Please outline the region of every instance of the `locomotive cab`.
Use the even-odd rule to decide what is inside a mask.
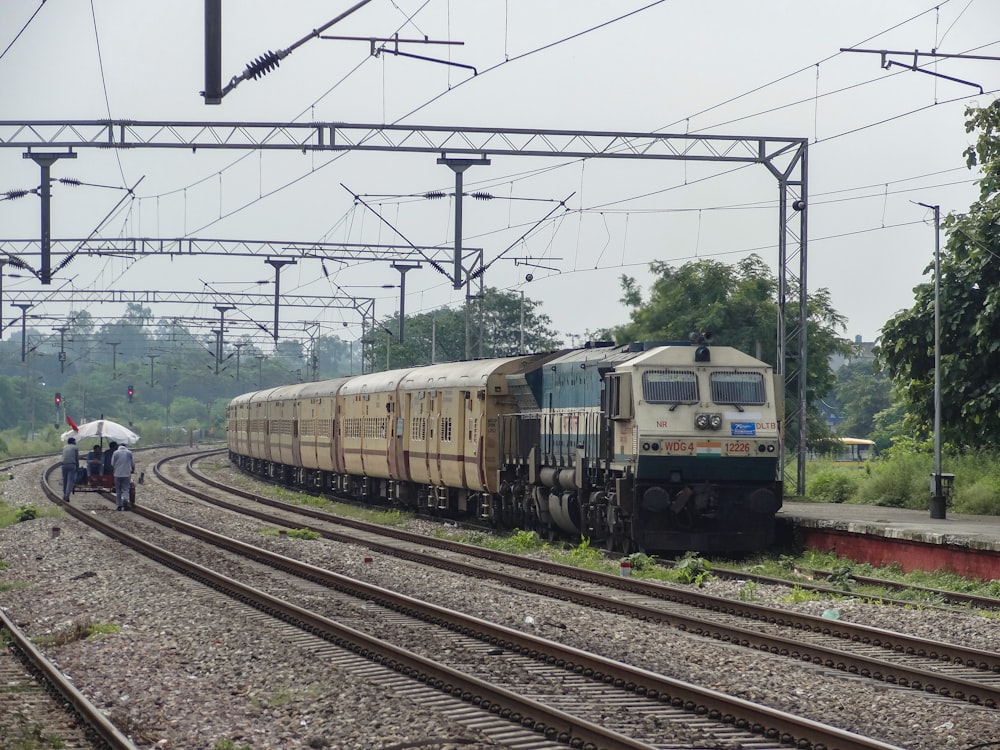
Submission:
[[[607,378],[608,415],[613,448],[613,470],[622,476],[620,505],[630,511],[631,536],[639,547],[647,550],[748,551],[760,549],[772,542],[774,516],[781,505],[779,420],[777,408],[780,401],[771,369],[762,362],[729,347],[709,347],[703,343],[698,346],[666,346],[647,352],[617,367]]]

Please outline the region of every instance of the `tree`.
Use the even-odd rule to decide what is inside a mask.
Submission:
[[[969,168],[982,167],[979,197],[964,214],[950,214],[942,223],[948,239],[940,253],[939,301],[938,308],[941,330],[941,358],[939,380],[941,391],[941,435],[946,441],[962,446],[993,447],[1000,445],[1000,338],[997,334],[1000,327],[1000,100],[983,109],[967,109],[966,131],[980,131],[976,143],[965,152]],[[892,379],[905,406],[924,435],[933,429],[935,358],[933,262],[924,270],[932,279],[914,288],[915,304],[891,318],[883,328],[876,350],[876,357]]]
[[[632,277],[622,277],[622,303],[631,308],[630,323],[607,332],[619,343],[631,341],[688,341],[690,332],[711,332],[714,343],[732,346],[775,365],[777,353],[776,335],[778,308],[776,297],[778,281],[759,256],[753,255],[732,266],[710,260],[692,262],[676,268],[658,260],[649,266],[656,278],[646,301]],[[832,354],[850,354],[850,343],[838,334],[845,329],[845,319],[832,307],[829,291],[822,287],[809,295],[807,329],[808,365],[808,404],[832,390],[835,379],[829,363]],[[807,416],[809,438],[814,439],[827,435],[826,422],[810,407]],[[786,307],[786,325],[790,328],[797,325],[798,308],[790,305]]]
[[[383,319],[368,336],[369,345],[367,353],[369,369],[380,370],[385,368],[388,350],[389,368],[419,366],[437,362],[457,361],[465,359],[467,329],[465,309],[444,309],[405,318],[404,342],[397,341],[398,315]],[[478,342],[482,338],[482,357],[503,357],[516,355],[521,345],[521,293],[487,288],[478,304],[470,304],[469,341]],[[540,304],[524,295],[524,353],[552,350],[560,345],[554,331],[549,328],[551,318],[537,311]],[[471,357],[480,357],[480,348],[477,342],[472,348]]]
[[[892,384],[885,372],[875,370],[875,361],[866,357],[844,364],[836,373],[836,382],[830,401],[837,409],[842,419],[837,431],[843,436],[871,439],[871,435],[875,429],[875,417],[892,406]]]

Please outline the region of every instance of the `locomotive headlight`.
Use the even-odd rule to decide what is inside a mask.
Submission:
[[[719,414],[710,414],[709,417],[709,425],[712,430],[717,430],[721,428],[722,424],[722,416]]]
[[[709,419],[707,414],[701,413],[696,415],[695,422],[695,427],[698,429],[708,429],[709,423]]]

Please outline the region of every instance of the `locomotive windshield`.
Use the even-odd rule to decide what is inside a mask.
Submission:
[[[687,403],[695,403],[699,400],[698,393],[697,380],[694,372],[688,371],[650,370],[642,374],[643,398],[647,403],[668,403],[672,404]]]
[[[710,381],[712,401],[717,404],[748,405],[763,405],[766,401],[766,394],[763,374],[756,372],[738,372],[710,372]]]

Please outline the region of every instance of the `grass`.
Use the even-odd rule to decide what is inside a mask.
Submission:
[[[287,529],[265,528],[260,531],[261,535],[270,536],[275,536],[284,535],[290,538],[309,540],[313,540],[321,538],[321,533],[308,529]]]
[[[6,715],[0,719],[0,745],[7,750],[60,750],[66,746],[60,738],[46,736],[43,725],[21,712]]]
[[[113,634],[120,631],[120,625],[104,623],[95,623],[87,617],[79,617],[67,626],[47,635],[41,636],[34,639],[39,646],[46,647],[62,646],[71,643],[83,640],[94,639],[101,636]]]
[[[42,518],[58,517],[64,515],[64,511],[56,505],[49,505],[38,507],[31,505],[21,505],[17,507],[0,503],[0,528],[5,528],[21,522]]]
[[[933,454],[928,446],[915,443],[904,448],[890,449],[887,454],[858,466],[848,466],[827,460],[811,460],[806,464],[806,495],[794,499],[807,502],[855,503],[924,510],[928,507],[930,496],[929,481],[934,469]],[[954,474],[954,490],[947,506],[952,512],[976,515],[1000,515],[1000,451],[982,450],[955,451],[945,447],[942,464],[943,472]],[[792,492],[794,487],[788,485],[785,492]],[[794,471],[794,461],[788,469]]]
[[[892,588],[857,583],[856,576],[882,579],[907,585],[1000,598],[1000,580],[985,581],[965,578],[949,571],[941,570],[931,572],[918,570],[904,573],[898,564],[879,568],[867,563],[859,563],[830,552],[808,550],[799,556],[762,557],[743,561],[738,567],[749,573],[801,581],[836,587],[853,596],[874,601],[889,598],[913,602],[915,606],[941,603],[939,596],[926,592],[910,590],[897,590]],[[816,569],[830,572],[827,577],[810,579],[806,569]]]

